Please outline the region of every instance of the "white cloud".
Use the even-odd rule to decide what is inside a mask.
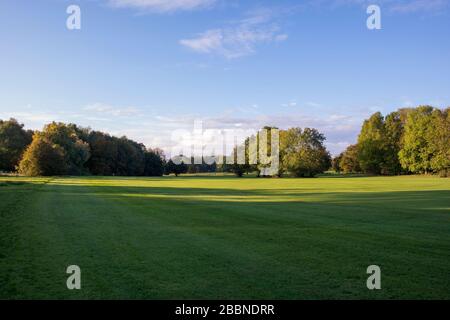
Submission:
[[[310,107],[317,108],[321,107],[322,105],[316,102],[310,101],[308,102],[306,102],[306,106]]]
[[[97,103],[93,103],[95,104],[91,104],[84,107],[83,110],[98,113],[104,115],[110,115],[118,117],[123,116],[131,116],[136,115],[139,113],[139,109],[138,109],[134,107],[115,107],[107,104]]]
[[[160,13],[164,13],[178,11],[182,11],[191,10],[209,7],[214,4],[217,0],[108,0],[109,4],[115,7],[124,8],[134,8],[147,11]]]
[[[195,121],[202,121],[203,130],[210,129],[219,131],[229,129],[241,129],[245,131],[256,131],[265,126],[275,126],[281,129],[286,129],[292,127],[299,127],[303,128],[308,127],[317,129],[327,137],[326,146],[333,155],[336,155],[343,151],[348,145],[355,142],[363,120],[366,116],[357,115],[335,114],[331,114],[327,116],[316,116],[303,113],[272,115],[274,114],[259,114],[251,117],[237,110],[231,112],[227,112],[222,115],[208,117],[193,115],[167,116],[159,116],[147,118],[134,124],[132,129],[128,128],[119,134],[126,134],[131,137],[143,142],[150,147],[159,147],[164,149],[168,155],[172,147],[180,142],[171,140],[173,131],[182,129],[192,133]]]
[[[269,10],[261,10],[256,13],[246,18],[235,23],[230,27],[211,29],[199,34],[193,38],[180,40],[180,44],[196,52],[206,54],[214,54],[222,56],[228,59],[232,59],[250,55],[254,53],[258,45],[276,42],[282,42],[288,39],[288,35],[280,32],[280,28],[276,23],[271,22],[272,18]]]
[[[288,35],[286,34],[280,34],[275,37],[275,41],[279,42],[286,41],[288,39]]]
[[[297,106],[297,102],[294,100],[290,101],[289,103],[285,103],[281,105],[284,107],[295,107]]]
[[[5,119],[14,118],[20,122],[26,122],[27,124],[44,123],[48,123],[54,121],[58,121],[58,116],[53,114],[47,113],[37,113],[26,111],[14,111],[10,112],[4,112],[0,113],[0,119]]]

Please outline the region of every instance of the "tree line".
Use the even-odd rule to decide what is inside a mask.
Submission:
[[[159,149],[150,149],[139,143],[124,137],[118,138],[102,132],[80,127],[74,124],[57,123],[53,122],[45,126],[42,131],[25,131],[22,124],[18,123],[14,118],[7,121],[2,121],[0,127],[0,171],[16,171],[20,174],[28,176],[72,175],[133,176],[159,176],[173,174],[178,175],[188,173],[219,172],[234,172],[238,177],[246,173],[255,172],[259,173],[265,165],[249,165],[247,149],[247,164],[205,164],[192,157],[189,162],[183,155],[178,156],[186,161],[180,161],[166,160],[163,151]],[[324,145],[325,137],[315,129],[308,129],[293,128],[280,131],[280,169],[277,175],[288,174],[304,177],[310,177],[326,170],[331,166],[331,157]],[[271,154],[270,130],[275,128],[268,127],[267,152]],[[249,137],[245,143],[248,148]]]
[[[45,126],[43,130],[33,132],[24,130],[23,125],[18,123],[14,118],[7,121],[0,121],[0,171],[14,171],[27,176],[76,175],[102,175],[109,176],[113,175],[122,176],[162,176],[164,172],[165,159],[162,151],[158,149],[148,149],[144,145],[124,137],[118,138],[102,132],[79,127],[74,124],[66,124],[53,122]]]
[[[416,108],[403,108],[391,113],[384,117],[380,112],[375,113],[368,119],[364,121],[356,144],[350,146],[341,154],[333,159],[333,169],[338,172],[351,173],[361,173],[383,175],[438,173],[442,176],[450,176],[450,107],[443,110],[429,106],[420,106]]]
[[[279,130],[279,166],[275,176],[312,177],[331,169],[337,172],[383,175],[438,173],[442,176],[450,176],[450,107],[443,110],[429,106],[422,106],[415,108],[407,108],[401,109],[384,116],[379,111],[364,121],[356,144],[350,146],[342,153],[332,159],[324,144],[326,137],[314,128],[292,128],[285,130]],[[68,175],[139,176],[158,176],[173,174],[212,172],[231,172],[238,176],[253,172],[259,176],[266,164],[250,164],[249,145],[251,139],[256,139],[258,148],[261,133],[246,139],[243,145],[236,147],[232,155],[236,159],[239,147],[245,149],[245,164],[233,164],[215,163],[210,165],[203,163],[195,164],[194,158],[176,165],[171,159],[167,161],[162,150],[147,148],[142,144],[125,137],[115,137],[103,132],[80,127],[76,125],[52,122],[44,127],[42,131],[25,130],[23,125],[13,119],[6,121],[0,120],[0,171],[12,172],[16,170],[19,174],[31,176]],[[265,127],[268,155],[271,155],[271,130],[279,129],[272,127]]]

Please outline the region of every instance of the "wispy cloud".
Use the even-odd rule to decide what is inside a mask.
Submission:
[[[323,106],[319,103],[313,101],[309,101],[304,104],[308,107],[317,108],[321,107]]]
[[[100,103],[93,103],[95,104],[91,104],[84,107],[83,110],[98,113],[104,115],[109,115],[117,117],[124,116],[133,116],[138,114],[139,113],[139,109],[135,107],[117,107],[106,104]]]
[[[298,105],[296,101],[294,100],[292,100],[288,103],[286,103],[282,104],[282,107],[296,107]]]
[[[232,59],[254,54],[258,45],[284,41],[288,39],[288,35],[282,32],[278,24],[272,21],[273,17],[269,10],[261,10],[243,19],[233,23],[230,27],[211,29],[201,33],[193,38],[180,40],[180,44],[196,52],[206,54],[213,54],[222,56],[228,59]]]
[[[133,8],[146,11],[161,13],[165,13],[179,11],[184,11],[205,8],[212,6],[217,0],[108,0],[108,2],[111,6],[121,8]]]
[[[0,115],[0,119],[5,119],[14,118],[20,122],[25,122],[32,125],[36,123],[49,123],[53,121],[57,121],[59,120],[58,115],[56,115],[48,113],[38,113],[26,111],[13,111],[11,112],[1,112]]]
[[[312,115],[302,112],[297,112],[293,114],[260,114],[249,117],[241,112],[236,111],[234,112],[225,112],[225,114],[209,117],[194,115],[158,116],[140,121],[135,124],[131,130],[127,128],[127,134],[131,134],[132,137],[137,136],[150,146],[157,146],[169,152],[174,145],[178,145],[179,142],[171,139],[173,131],[182,129],[191,132],[195,122],[202,121],[203,130],[213,130],[217,131],[235,129],[254,132],[265,126],[275,126],[281,129],[286,129],[292,127],[309,127],[316,128],[325,134],[327,138],[326,144],[331,153],[335,155],[340,153],[349,145],[355,142],[358,133],[362,122],[369,114],[363,115],[332,114],[319,116]]]

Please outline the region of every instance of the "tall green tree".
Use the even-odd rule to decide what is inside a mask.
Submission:
[[[144,153],[145,149],[145,146],[127,138],[125,136],[116,140],[117,142],[117,153],[115,173],[116,175],[125,176],[141,176],[144,174],[145,164],[145,157]]]
[[[18,164],[27,146],[31,143],[32,139],[32,131],[23,129],[24,125],[19,123],[14,119],[12,118],[8,121],[0,120],[0,171],[15,171]]]
[[[402,140],[404,129],[404,121],[402,118],[402,111],[401,110],[390,113],[386,116],[384,125],[385,127],[385,143],[384,141],[385,149],[384,158],[383,162],[381,166],[381,173],[385,174],[394,175],[400,174],[403,171],[400,162],[399,157],[399,153],[402,147]]]
[[[432,122],[432,129],[429,133],[429,145],[432,156],[430,164],[431,168],[434,172],[445,172],[445,176],[446,175],[450,174],[450,107],[442,111],[438,109],[433,110],[431,124]]]
[[[96,175],[110,176],[116,173],[116,164],[118,149],[117,138],[112,137],[105,133],[97,131],[91,131],[87,138],[89,145],[91,155],[86,164],[86,166],[91,174]]]
[[[149,149],[144,152],[144,164],[145,162],[144,171],[144,176],[162,176],[164,173],[164,156],[162,150],[158,149]]]
[[[421,106],[408,113],[404,129],[403,142],[402,148],[399,152],[399,157],[402,167],[407,170],[414,173],[427,173],[433,171],[432,161],[435,151],[430,143],[436,133],[434,126],[433,115],[434,108],[430,106]]]
[[[350,145],[343,153],[341,159],[339,163],[340,169],[341,167],[342,172],[347,173],[357,173],[361,172],[361,169],[359,164],[358,153],[358,146],[356,145]]]
[[[325,136],[314,129],[306,128],[303,130],[300,128],[292,128],[287,130],[280,135],[281,165],[282,171],[298,177],[312,177],[327,170],[331,167],[331,156],[324,146]]]
[[[388,152],[386,142],[386,135],[383,117],[379,111],[371,116],[368,120],[364,121],[361,131],[358,138],[358,157],[360,166],[363,172],[367,173],[376,174],[382,173],[383,169],[386,165],[386,156]]]

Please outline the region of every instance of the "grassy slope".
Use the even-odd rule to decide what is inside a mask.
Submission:
[[[450,180],[426,177],[285,179],[239,179],[231,177],[171,178],[156,179],[90,178],[28,179],[22,178],[0,178],[0,298],[257,298],[450,298]],[[82,291],[68,291],[65,286],[65,267],[75,263],[82,268]],[[366,267],[372,264],[381,265],[383,290],[375,292],[366,289]]]

